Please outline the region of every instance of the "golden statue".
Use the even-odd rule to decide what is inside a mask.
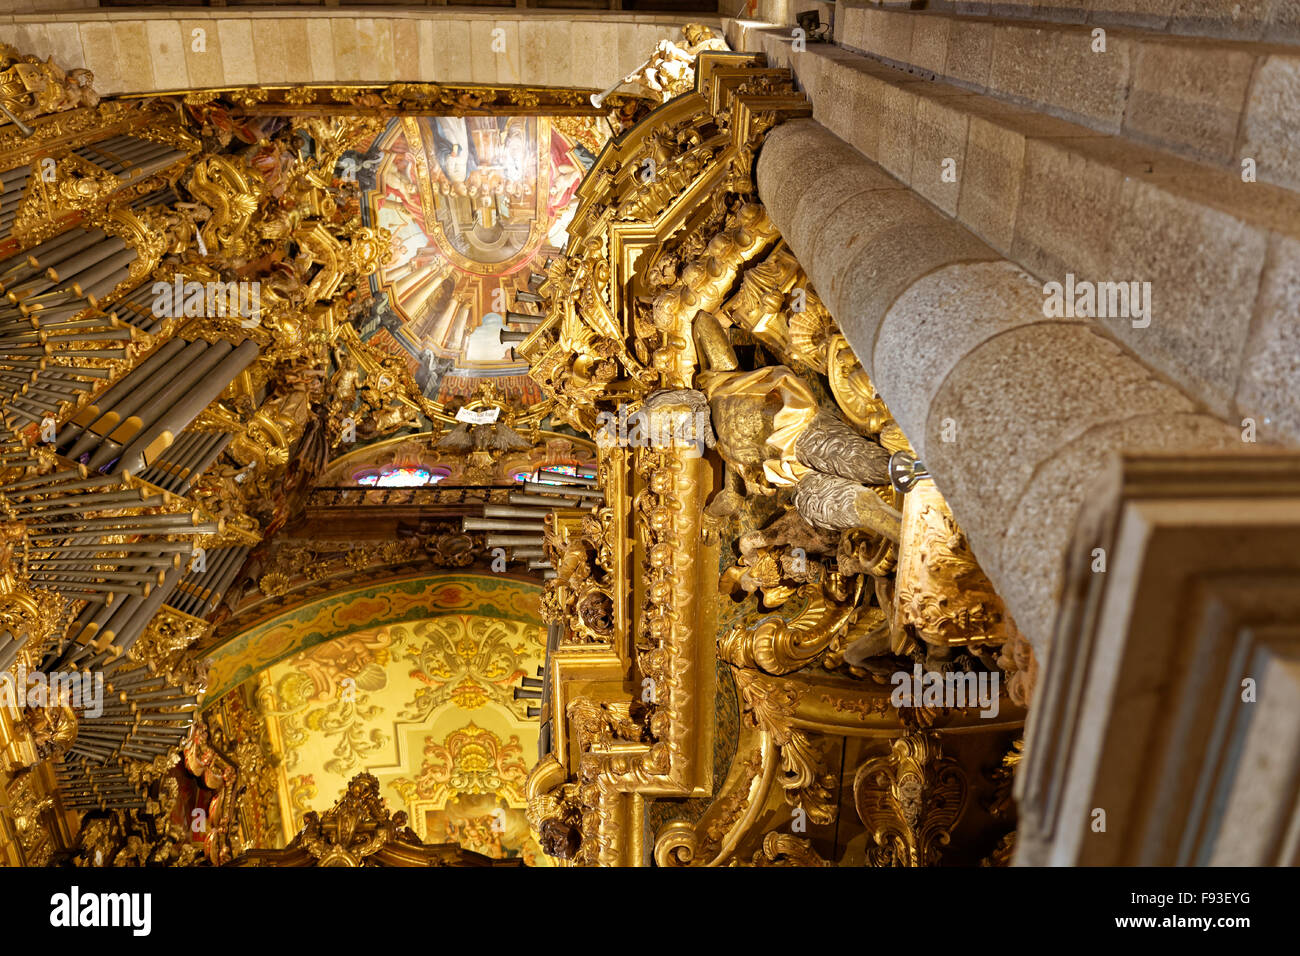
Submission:
[[[889,451],[845,424],[838,415],[822,408],[804,381],[787,366],[770,366],[747,372],[738,370],[735,354],[712,313],[697,312],[693,325],[699,355],[712,366],[695,377],[709,402],[719,453],[742,479],[749,494],[773,494],[776,486],[795,486],[795,508],[814,527],[830,530],[865,528],[888,540],[898,541],[902,515],[869,487],[889,484]]]

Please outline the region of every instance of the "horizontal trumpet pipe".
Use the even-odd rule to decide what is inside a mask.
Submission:
[[[85,531],[101,529],[117,529],[125,526],[131,530],[114,531],[114,533],[128,533],[167,529],[177,529],[173,533],[188,530],[199,523],[198,512],[181,512],[176,514],[151,515],[133,514],[95,518],[61,518],[57,521],[40,524],[40,532],[62,529]],[[162,503],[162,496],[140,503],[145,507],[152,507]]]
[[[558,486],[538,482],[524,481],[525,491],[542,494],[554,494],[566,496],[576,496],[604,500],[604,492],[598,489],[591,489],[574,485]]]
[[[45,544],[57,541],[72,544],[101,543],[106,533],[117,535],[154,533],[159,534],[183,534],[201,535],[219,533],[224,530],[224,522],[207,523],[189,527],[169,529],[152,528],[144,529],[115,529],[109,532],[95,531],[67,532],[29,536],[30,543]]]
[[[34,494],[49,494],[82,489],[108,484],[120,485],[120,479],[109,476],[99,476],[89,477],[84,469],[61,471],[13,482],[7,486],[6,492],[11,494],[15,491],[29,491]]]
[[[142,542],[125,544],[107,543],[96,547],[84,548],[67,548],[51,547],[32,549],[29,553],[33,555],[65,555],[71,557],[101,555],[110,560],[119,552],[126,554],[149,554],[155,552],[174,552],[183,556],[193,552],[194,545],[189,541],[177,542]]]
[[[95,569],[64,571],[37,564],[32,564],[32,578],[39,576],[43,579],[54,578],[66,583],[87,584],[101,581],[146,584],[152,587],[162,583],[163,572],[93,570]]]
[[[94,492],[84,495],[59,496],[40,500],[27,500],[15,504],[15,510],[21,513],[37,512],[32,517],[49,516],[66,511],[75,511],[86,512],[108,507],[145,506],[145,502],[162,503],[164,499],[161,495],[145,498],[146,491],[143,487],[126,491]]]
[[[528,521],[516,519],[501,519],[462,517],[462,531],[518,531],[522,532],[541,531],[543,526],[542,521]]]
[[[32,559],[29,563],[31,567],[54,568],[86,568],[86,559]],[[169,558],[163,557],[132,560],[131,565],[140,569],[151,568],[168,568],[178,566],[180,559],[180,555],[174,555]],[[113,559],[91,558],[91,563],[106,563]]]
[[[485,518],[524,518],[540,522],[544,519],[548,511],[543,509],[509,505],[486,505],[483,509]],[[550,507],[555,507],[551,501],[545,503]]]
[[[540,546],[544,544],[544,537],[540,534],[535,535],[488,535],[486,539],[487,548],[502,547],[529,546]]]
[[[549,509],[578,506],[579,501],[575,499],[562,497],[552,497],[529,494],[521,492],[512,492],[507,496],[511,504],[540,506]]]
[[[570,485],[586,487],[595,487],[599,484],[595,477],[581,474],[572,475],[558,474],[554,474],[554,481],[560,485]]]

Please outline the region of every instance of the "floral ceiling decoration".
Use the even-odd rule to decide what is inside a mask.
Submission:
[[[545,656],[541,624],[472,614],[451,615],[372,627],[317,644],[262,671],[255,680],[255,697],[280,760],[278,785],[287,835],[301,827],[305,812],[342,791],[351,777],[364,771],[377,777],[385,801],[406,811],[416,833],[428,843],[450,842],[494,858],[521,857],[529,864],[547,863],[527,831],[525,782],[537,748],[538,726],[511,692],[522,676],[534,674]]]
[[[227,693],[269,667],[314,646],[380,625],[423,620],[443,615],[488,616],[525,624],[540,622],[540,588],[535,584],[502,576],[475,574],[443,574],[417,577],[335,591],[316,600],[275,613],[255,623],[221,643],[208,654],[208,689],[202,705],[207,709]]]

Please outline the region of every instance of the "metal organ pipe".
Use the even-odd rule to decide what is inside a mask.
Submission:
[[[116,407],[136,390],[156,382],[155,390],[167,383],[161,372],[188,343],[182,339],[171,339],[151,355],[144,362],[83,409],[66,425],[56,438],[57,445],[62,448],[75,437],[89,429],[94,431],[64,453],[74,459],[92,448],[96,442],[119,422],[122,414]]]
[[[224,358],[218,366],[204,379],[196,384],[179,403],[175,405],[165,417],[134,440],[122,454],[116,469],[119,473],[132,474],[147,466],[160,452],[170,445],[172,439],[233,381],[257,356],[258,345],[251,340],[245,342]]]
[[[168,365],[169,376],[165,380],[140,383],[140,388],[119,405],[120,423],[106,434],[98,449],[89,460],[88,467],[99,470],[115,459],[124,447],[153,425],[217,365],[231,350],[230,344],[224,341],[213,344],[198,340],[185,349],[179,360]]]

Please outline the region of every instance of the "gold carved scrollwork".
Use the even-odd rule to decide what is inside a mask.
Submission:
[[[826,339],[824,367],[836,402],[848,421],[866,434],[878,434],[891,419],[888,410],[876,393],[873,385],[843,335],[837,333]],[[809,347],[815,346],[815,341],[809,341]]]
[[[859,805],[877,815],[875,863],[932,864],[965,805],[965,780],[929,739],[908,733],[935,715],[894,711],[876,686],[928,639],[900,624],[903,607],[914,607],[916,590],[894,593],[910,573],[904,497],[890,485],[890,455],[909,447],[864,369],[753,193],[753,156],[768,128],[807,109],[786,71],[766,68],[759,57],[700,55],[694,86],[606,149],[581,186],[566,254],[552,262],[540,290],[546,316],[518,349],[559,415],[598,441],[598,486],[607,499],[587,516],[562,512],[546,536],[555,575],[542,602],[545,618],[563,626],[549,675],[556,745],[529,781],[538,806],[529,819],[549,853],[577,863],[688,865],[825,865],[810,843],[772,833],[756,848],[756,825],[784,800],[821,826],[836,819],[839,778],[827,754],[840,752],[839,724],[901,742],[859,775]],[[715,652],[731,668],[741,705],[743,742],[722,782],[712,778]],[[631,439],[603,440],[597,428],[624,409],[655,425],[704,419],[699,450]],[[720,616],[713,589],[719,549],[736,555],[721,581],[722,603],[754,600],[775,613],[716,636]],[[645,806],[651,799],[688,797],[713,801],[696,819],[671,818],[644,847]]]
[[[942,851],[965,811],[968,793],[968,782],[965,774],[953,759],[943,756],[937,737],[931,734],[913,733],[894,740],[888,754],[867,760],[856,772],[853,785],[855,805],[874,845],[867,853],[871,865],[912,867],[938,865]]]
[[[52,57],[43,62],[33,55],[22,55],[13,47],[7,44],[0,44],[0,102],[12,113],[25,120],[86,106],[95,106],[100,99],[93,89],[93,73],[83,69],[63,70],[54,64]]]
[[[106,198],[119,188],[120,182],[113,174],[75,154],[67,154],[58,164],[55,175],[55,203],[66,208],[87,211],[102,205]]]
[[[807,867],[829,867],[833,864],[821,857],[812,847],[810,841],[785,833],[771,832],[765,835],[760,849],[755,852],[752,862],[756,866]]]
[[[50,819],[55,801],[51,795],[42,793],[35,774],[27,772],[20,775],[6,787],[7,810],[12,819],[24,866],[47,866],[57,847]]]
[[[214,251],[220,249],[233,259],[246,259],[250,251],[250,244],[256,237],[247,231],[259,206],[261,198],[260,184],[249,176],[231,160],[222,156],[209,156],[195,165],[187,185],[190,193],[213,212],[200,231],[205,247]]]
[[[822,654],[856,614],[862,591],[862,578],[858,576],[851,599],[844,601],[835,601],[820,581],[800,587],[800,594],[806,601],[804,608],[795,616],[788,620],[776,614],[769,615],[756,623],[737,625],[718,641],[720,656],[739,667],[756,667],[769,674],[784,675],[802,668]]]
[[[378,780],[369,774],[363,773],[351,779],[344,795],[324,817],[312,810],[304,816],[304,826],[297,838],[321,867],[358,867],[396,837],[398,829],[405,827],[406,813],[389,814],[379,793]]]
[[[613,616],[614,598],[608,577],[608,568],[600,563],[601,553],[608,554],[608,527],[600,516],[575,514],[566,518],[557,512],[555,518],[547,522],[546,545],[556,571],[556,577],[547,583],[543,606],[543,617],[549,621],[569,621],[571,626],[562,632],[561,642],[567,644],[607,643],[612,639],[614,626]]]
[[[770,734],[780,753],[780,773],[777,778],[790,805],[803,809],[813,823],[828,824],[835,818],[834,792],[835,776],[825,769],[822,745],[803,730],[793,725],[792,719],[801,691],[792,684],[760,681],[752,671],[737,669],[734,674],[741,698],[745,705],[746,719],[754,726]]]

